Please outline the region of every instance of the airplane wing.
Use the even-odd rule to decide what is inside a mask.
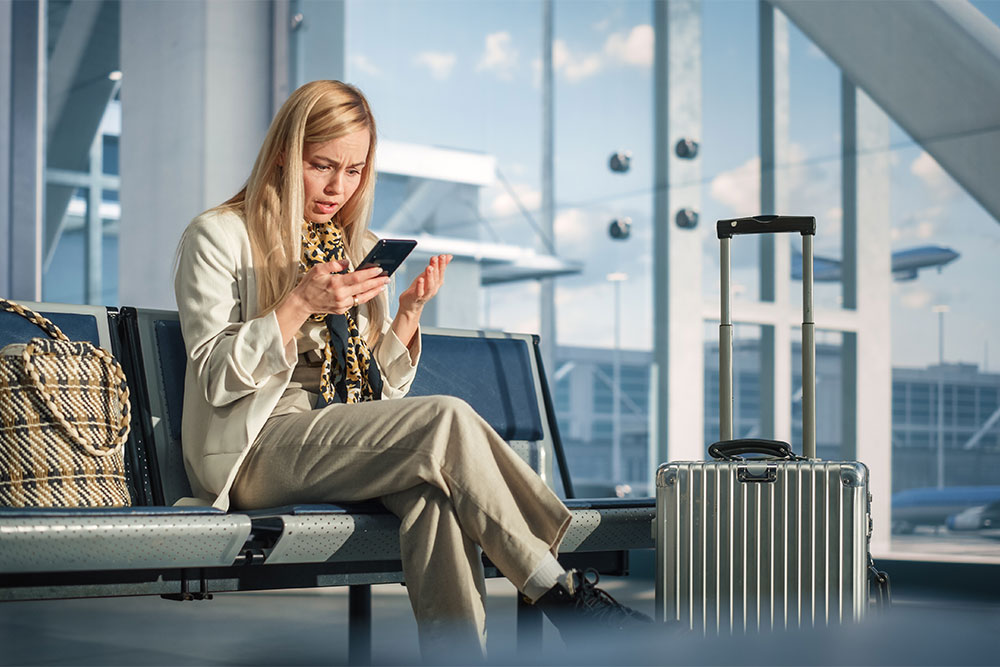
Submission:
[[[839,282],[841,279],[841,261],[832,258],[820,256],[814,256],[813,267],[814,277],[814,281],[819,282]],[[793,246],[792,268],[792,280],[802,280],[802,258],[801,251]]]

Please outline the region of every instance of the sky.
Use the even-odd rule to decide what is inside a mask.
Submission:
[[[624,348],[651,348],[652,90],[652,31],[650,2],[561,1],[554,8],[556,249],[559,254],[586,263],[582,274],[557,280],[557,340],[564,345],[611,346],[613,289],[604,276],[617,270],[629,274],[622,291]],[[537,216],[541,201],[542,102],[540,80],[542,6],[537,2],[348,0],[348,78],[364,90],[373,104],[381,138],[490,153],[526,208]],[[938,360],[936,305],[947,305],[944,360],[967,362],[1000,372],[1000,310],[992,293],[1000,240],[1000,226],[894,124],[890,135],[892,249],[931,244],[953,247],[962,257],[939,272],[925,269],[915,281],[892,283],[892,361],[895,366],[925,366]],[[746,0],[707,0],[703,6],[703,123],[700,155],[703,182],[700,209],[704,256],[702,293],[707,302],[717,299],[718,245],[713,233],[715,219],[758,212],[757,4]],[[794,26],[790,26],[790,124],[792,163],[787,170],[791,212],[817,216],[816,253],[840,258],[840,72],[833,63]],[[538,331],[537,283],[524,283],[486,289],[481,323],[493,329]],[[482,190],[479,216],[468,223],[483,226],[483,235],[523,245],[538,239],[500,184]],[[742,298],[756,298],[755,240],[734,247],[736,291]],[[632,169],[626,174],[613,174],[607,167],[608,155],[617,150],[632,151]],[[606,232],[610,220],[626,216],[632,219],[632,238],[613,242]],[[818,285],[817,305],[838,307],[839,285]],[[995,22],[1000,18],[1000,1],[974,3]]]

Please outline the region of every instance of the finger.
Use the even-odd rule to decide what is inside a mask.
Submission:
[[[377,274],[373,277],[353,284],[347,290],[349,294],[353,295],[374,290],[382,290],[390,281],[391,278]]]
[[[331,261],[320,263],[315,265],[315,269],[321,272],[328,273],[338,273],[345,271],[349,268],[349,262],[346,260],[331,260]]]
[[[381,286],[357,294],[356,297],[359,304],[363,304],[369,302],[380,294],[383,290]]]
[[[372,267],[355,271],[350,274],[353,283],[358,284],[362,283],[380,276],[384,273],[380,267],[376,267]]]
[[[453,255],[440,255],[439,268],[441,280],[443,281],[444,274],[447,267],[450,263],[453,258]]]
[[[426,296],[434,291],[438,282],[440,274],[436,266],[432,265],[427,267],[422,277],[423,277],[424,296]]]

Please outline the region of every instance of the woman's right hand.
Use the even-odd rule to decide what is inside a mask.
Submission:
[[[382,275],[382,268],[376,267],[345,273],[340,273],[348,268],[348,261],[334,260],[315,265],[305,273],[297,285],[279,304],[275,309],[283,341],[286,345],[311,315],[321,313],[343,314],[357,305],[366,303],[377,296],[391,279]]]

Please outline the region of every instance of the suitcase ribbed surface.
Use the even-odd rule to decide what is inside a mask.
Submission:
[[[867,468],[858,462],[800,461],[740,462],[682,462],[662,464],[657,473],[657,615],[662,619],[678,619],[689,627],[711,633],[818,625],[863,619],[868,601],[867,558],[869,536]]]

